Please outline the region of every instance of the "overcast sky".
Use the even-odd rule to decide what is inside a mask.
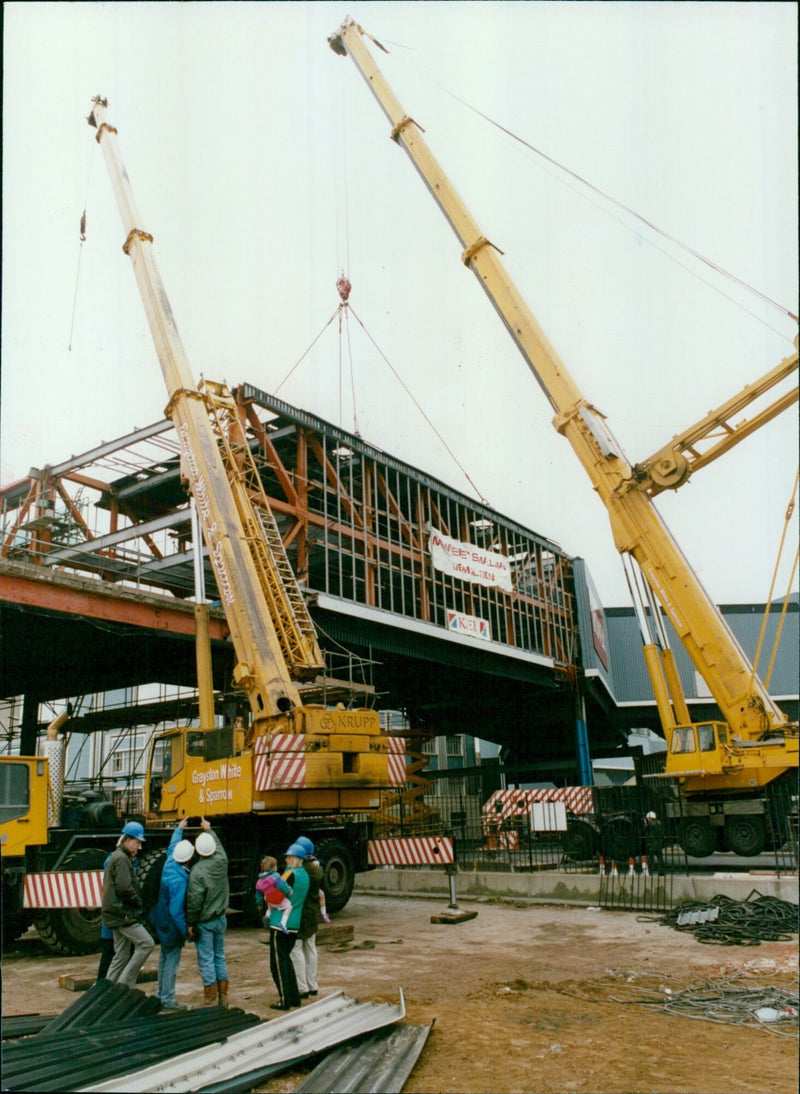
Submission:
[[[791,353],[798,326],[779,309],[723,277],[477,116],[476,109],[789,311],[797,312],[797,13],[795,4],[656,3],[316,3],[5,4],[4,38],[2,484],[161,418],[166,399],[102,155],[85,120],[93,95],[107,96],[122,154],[194,372],[232,384],[248,381],[345,428],[470,495],[473,489],[404,389],[412,393],[485,499],[496,509],[585,558],[606,605],[629,602],[606,516],[569,446],[552,428],[550,407],[460,255],[458,243],[404,153],[388,137],[388,124],[351,60],[335,56],[325,41],[349,13],[389,49],[377,62],[489,239],[504,252],[507,269],[587,398],[605,415],[631,461],[640,460]],[[793,409],[657,505],[715,601],[725,603],[765,599],[797,463],[797,415]],[[402,381],[401,385],[351,315],[349,347],[340,343],[335,322],[284,384],[280,384],[337,308],[336,278],[344,270],[353,284],[351,305]],[[78,224],[85,206],[88,238],[81,249]],[[789,558],[778,582],[782,594],[789,578]]]

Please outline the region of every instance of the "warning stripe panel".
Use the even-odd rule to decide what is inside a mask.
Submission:
[[[71,872],[65,871],[26,875],[24,882],[23,904],[24,908],[96,908],[102,905],[102,893],[103,871],[91,871]]]
[[[483,806],[484,822],[489,823],[506,819],[520,813],[520,805],[526,812],[533,802],[546,801],[563,801],[572,813],[582,815],[593,813],[592,787],[573,786],[559,788],[517,789],[496,791]],[[501,808],[497,809],[499,803]]]
[[[393,838],[367,841],[367,854],[369,866],[391,865],[395,866],[412,865],[440,865],[454,862],[454,847],[452,838],[444,837],[416,837],[412,838]]]
[[[287,789],[293,790],[306,788],[305,737],[301,734],[274,734],[270,737],[257,738],[255,742],[254,773],[256,791],[262,792]]]
[[[391,752],[388,757],[388,773],[391,787],[401,787],[405,785],[406,779],[406,770],[405,755]]]

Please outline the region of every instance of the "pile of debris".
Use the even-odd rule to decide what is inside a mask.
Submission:
[[[775,897],[763,895],[753,889],[745,901],[738,901],[724,895],[715,895],[709,903],[682,903],[662,917],[661,922],[678,930],[691,932],[699,942],[723,945],[758,945],[763,941],[790,941],[798,932],[798,906]]]
[[[402,1022],[406,1009],[401,989],[399,1004],[362,1003],[339,992],[268,1022],[236,1008],[209,1007],[161,1013],[157,998],[102,980],[57,1017],[27,1016],[3,1019],[2,1085],[5,1091],[144,1091],[248,1091],[275,1075],[308,1062],[319,1062],[300,1089],[307,1091],[336,1089],[343,1092],[372,1075],[380,1091],[401,1091],[433,1025],[413,1028]]]

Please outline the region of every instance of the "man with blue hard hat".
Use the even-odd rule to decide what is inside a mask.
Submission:
[[[267,924],[269,932],[270,970],[279,995],[279,1002],[271,1005],[271,1009],[285,1011],[302,1004],[291,956],[291,952],[296,940],[303,906],[309,887],[309,877],[303,865],[306,854],[305,848],[298,843],[293,843],[285,854],[286,870],[282,876],[292,891],[290,898],[292,909],[284,932],[281,928],[281,910],[272,906]]]
[[[114,954],[106,979],[134,989],[139,971],[154,947],[154,941],[144,924],[145,913],[141,890],[135,871],[134,860],[145,841],[145,830],[139,821],[129,821],[124,825],[115,850],[107,861],[103,881],[102,918],[103,926],[112,930],[114,941]],[[134,946],[131,954],[127,942]]]

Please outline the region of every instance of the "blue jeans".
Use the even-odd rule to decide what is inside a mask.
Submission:
[[[204,986],[210,986],[221,980],[227,980],[228,976],[224,948],[224,937],[227,925],[227,917],[223,914],[217,918],[197,925],[196,929],[197,933],[196,944],[198,966],[202,981]]]
[[[175,990],[176,978],[181,956],[182,946],[172,946],[161,944],[158,971],[158,986],[156,994],[163,1006],[172,1006],[176,1005]]]

